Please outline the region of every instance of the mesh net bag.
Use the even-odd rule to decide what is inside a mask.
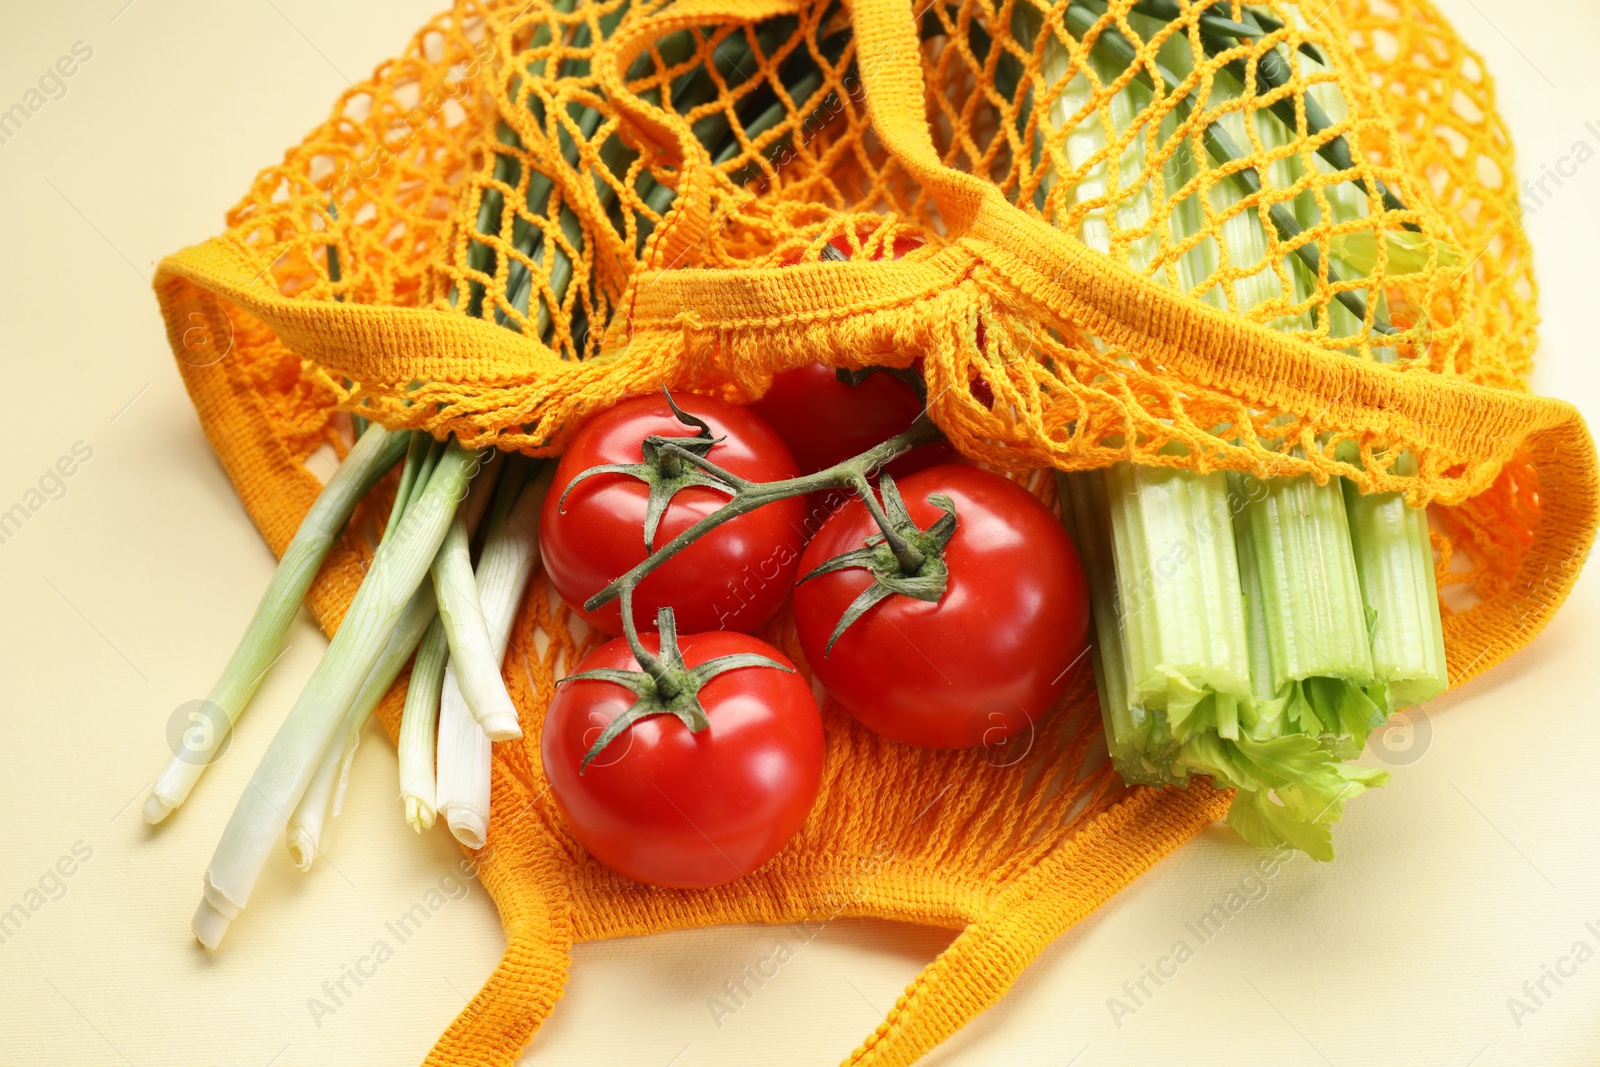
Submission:
[[[1337,0],[1321,9],[1119,0],[806,3],[790,0],[460,2],[339,100],[328,119],[256,180],[219,237],[164,260],[155,282],[174,352],[206,433],[271,547],[281,552],[319,488],[303,461],[325,442],[342,449],[338,410],[483,446],[555,455],[588,413],[662,385],[750,400],[780,371],[809,363],[923,366],[933,416],[963,453],[1015,475],[1053,503],[1049,472],[1120,462],[1350,479],[1366,491],[1397,490],[1432,508],[1453,683],[1483,671],[1528,641],[1553,614],[1579,571],[1597,523],[1596,451],[1574,408],[1527,392],[1537,296],[1512,183],[1512,151],[1483,65],[1426,0]],[[760,871],[721,889],[676,892],[629,882],[593,861],[566,831],[545,789],[536,745],[552,683],[587,649],[538,578],[505,661],[526,737],[495,746],[492,834],[475,861],[508,931],[505,960],[435,1048],[431,1062],[511,1062],[560,997],[572,943],[705,924],[873,915],[958,930],[850,1062],[908,1064],[996,1000],[1045,945],[1226,809],[1228,796],[1209,787],[1125,788],[1105,760],[1092,681],[1086,671],[1022,758],[896,747],[825,706],[828,753],[821,799],[796,839]],[[310,598],[324,629],[337,627],[389,505],[377,492],[329,558]],[[904,231],[927,242],[899,260],[871,261]],[[1259,256],[1243,256],[1229,229],[1248,222],[1262,238]],[[791,624],[781,616],[766,635],[799,660]],[[847,263],[816,262],[830,239],[863,253]],[[379,711],[397,729],[404,679]]]

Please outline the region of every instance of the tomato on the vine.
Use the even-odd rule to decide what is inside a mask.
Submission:
[[[793,608],[802,648],[819,681],[860,722],[894,741],[927,747],[957,748],[995,745],[1029,731],[1059,701],[1086,648],[1089,624],[1087,588],[1080,560],[1060,521],[1027,490],[995,473],[975,467],[948,465],[925,469],[897,483],[905,514],[914,523],[929,559],[918,574],[892,576],[929,581],[942,563],[945,583],[935,601],[888,591],[869,568],[854,564],[806,578],[817,568],[843,554],[876,552],[878,561],[894,565],[886,547],[864,548],[881,531],[864,504],[856,499],[827,522],[805,550]],[[860,596],[873,587],[880,599],[840,632],[835,629]],[[954,508],[953,531],[941,500]]]
[[[906,429],[927,406],[912,380],[920,378],[922,359],[919,355],[908,371],[877,370],[853,384],[840,380],[837,370],[822,364],[810,364],[775,375],[770,389],[750,406],[785,439],[803,474],[821,470],[855,455]],[[960,454],[946,440],[920,447],[886,467],[895,479],[936,464],[961,462]],[[880,243],[871,256],[871,260],[898,259],[926,243],[921,237],[901,227],[891,240]],[[854,257],[847,234],[831,237],[824,257],[846,261]],[[847,495],[837,491],[818,496],[829,505],[825,514],[837,509]],[[859,244],[865,248],[874,234],[862,228],[855,234]]]
[[[769,391],[749,406],[784,439],[803,474],[819,471],[861,453],[908,428],[925,408],[916,390],[907,380],[887,371],[873,371],[854,385],[840,380],[836,369],[819,364],[811,364],[775,375]],[[894,477],[901,477],[928,466],[956,461],[959,457],[947,440],[920,447],[894,461],[887,468]]]
[[[715,675],[697,691],[706,726],[695,733],[673,713],[652,714],[629,723],[584,766],[583,761],[605,729],[632,707],[637,694],[617,681],[574,677],[560,683],[549,706],[542,737],[542,762],[555,801],[575,836],[594,856],[621,874],[653,885],[694,889],[732,881],[760,867],[786,844],[808,816],[820,786],[824,747],[820,713],[807,683],[779,651],[755,638],[738,633],[706,633],[679,637],[683,664],[689,671],[721,656],[756,654],[781,665],[740,666]],[[640,669],[625,639],[606,643],[578,664],[577,672]],[[661,652],[660,636],[646,633],[639,638],[650,654]]]
[[[674,399],[684,412],[708,425],[710,438],[678,418],[667,398],[655,395],[623,401],[582,426],[562,458],[541,515],[540,546],[545,568],[558,595],[593,626],[613,635],[622,631],[620,603],[616,599],[591,612],[583,603],[646,557],[645,528],[653,486],[624,471],[583,474],[597,465],[652,467],[641,443],[652,434],[689,443],[698,440],[704,457],[735,475],[760,482],[798,475],[794,459],[778,434],[748,408],[703,396],[685,395]],[[772,616],[789,592],[805,538],[803,501],[796,498],[772,503],[713,530],[651,573],[634,592],[635,619],[640,629],[652,628],[659,607],[673,606],[682,631],[753,630]],[[645,473],[662,481],[657,492],[672,491],[650,544],[653,551],[725,503],[730,493],[708,485],[701,472],[679,459],[673,471]]]

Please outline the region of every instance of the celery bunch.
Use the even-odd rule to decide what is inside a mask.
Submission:
[[[1129,783],[1180,784],[1197,772],[1238,790],[1227,820],[1245,839],[1264,847],[1291,845],[1319,859],[1332,858],[1330,829],[1350,798],[1387,780],[1385,773],[1350,763],[1391,711],[1433,697],[1446,686],[1443,643],[1426,517],[1393,494],[1365,497],[1339,478],[1320,486],[1308,476],[1265,480],[1233,474],[1205,474],[1121,465],[1061,478],[1064,509],[1091,577],[1096,672],[1110,755]],[[1069,127],[1096,90],[1121,78],[1134,58],[1133,43],[1114,27],[1100,33],[1089,52],[1089,71],[1071,71],[1068,50],[1051,34],[1044,43],[1043,80],[1061,88],[1049,111],[1070,169],[1081,173],[1065,206],[1102,201],[1082,216],[1077,233],[1087,245],[1109,253],[1114,232],[1148,228],[1157,196],[1185,188],[1203,165],[1195,152],[1173,151],[1153,182],[1128,187],[1145,172],[1148,129],[1141,128],[1115,160],[1099,159],[1110,141],[1099,111]],[[1272,211],[1245,211],[1225,220],[1217,236],[1166,262],[1154,277],[1218,307],[1244,314],[1284,295],[1283,277],[1294,305],[1306,301],[1315,286],[1315,246],[1272,262],[1267,226],[1284,235],[1321,221],[1310,192]],[[1139,119],[1158,90],[1171,98],[1195,66],[1189,36],[1179,33],[1109,101],[1109,116],[1118,133]],[[1223,114],[1201,134],[1206,154],[1221,165],[1255,140],[1268,149],[1293,142],[1293,106]],[[1305,162],[1293,156],[1216,184],[1209,192],[1211,213],[1223,214],[1264,183],[1286,189],[1304,175]],[[1329,336],[1354,339],[1369,314],[1378,333],[1387,330],[1382,291],[1345,293],[1328,311]],[[1173,204],[1165,224],[1172,245],[1199,234],[1209,212],[1198,191]],[[1366,191],[1347,181],[1326,187],[1325,198],[1335,223],[1367,214]],[[1201,28],[1242,38],[1276,25],[1266,13],[1240,8],[1238,21],[1217,14]],[[1065,28],[1081,40],[1105,9],[1102,0],[1078,0],[1065,10]],[[1336,86],[1312,87],[1304,107],[1320,121],[1346,114]],[[1160,31],[1163,4],[1144,3],[1128,15],[1128,27],[1148,40]],[[1201,101],[1186,100],[1163,115],[1153,143],[1168,144]],[[1246,93],[1231,64],[1216,72],[1206,106]],[[1155,231],[1126,244],[1129,265],[1148,270],[1162,243]],[[1288,305],[1269,325],[1283,331],[1317,329],[1316,316]],[[1334,246],[1328,266],[1331,278],[1363,277],[1365,265]],[[1222,264],[1242,273],[1230,282],[1211,282]],[[1319,61],[1302,53],[1292,60],[1314,69]],[[1207,50],[1233,46],[1212,35]],[[1374,346],[1377,359],[1393,358],[1392,349]]]

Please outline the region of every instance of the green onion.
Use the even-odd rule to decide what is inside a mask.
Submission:
[[[471,717],[451,666],[447,664],[444,675],[438,721],[436,798],[437,812],[443,815],[452,835],[469,848],[482,848],[486,840],[490,808],[490,791],[492,743]]]
[[[374,666],[370,670],[346,716],[340,731],[325,752],[310,785],[290,819],[287,836],[291,857],[301,870],[309,870],[316,854],[323,850],[326,827],[340,815],[351,766],[362,730],[407,661],[417,649],[425,631],[439,621],[434,589],[426,582],[416,591]],[[487,468],[488,459],[477,466],[472,485],[451,526],[464,526],[465,540],[471,540],[502,464]],[[406,507],[414,506],[424,484],[416,480],[424,472],[425,461],[413,462],[427,451],[413,448],[408,455],[390,521],[383,534],[384,541],[396,530]]]
[[[553,465],[546,463],[526,484],[509,473],[498,497],[475,577],[489,624],[497,670],[509,644],[510,632],[535,564],[540,513],[553,476]],[[436,804],[454,835],[468,847],[481,848],[488,832],[491,740],[507,736],[507,729],[491,731],[473,721],[461,696],[453,657],[445,671],[439,715],[438,760]],[[520,473],[526,473],[528,463],[517,464]]]
[[[516,710],[502,679],[473,574],[469,547],[471,536],[469,532],[490,499],[494,483],[504,463],[494,463],[475,478],[469,496],[460,509],[432,565],[433,584],[456,675],[464,698],[479,724],[493,723],[495,731],[511,731],[498,739],[510,739],[521,735],[516,723]]]
[[[419,646],[409,680],[398,743],[400,791],[408,824],[419,832],[432,827],[436,816],[435,787],[435,740],[448,651],[442,620],[435,616]]]
[[[339,730],[327,748],[310,783],[291,816],[287,830],[287,844],[294,863],[301,871],[310,870],[315,856],[325,848],[324,832],[340,812],[350,764],[366,723],[417,648],[425,630],[437,616],[433,590],[424,582],[410,600],[374,665],[367,674]]]
[[[475,463],[473,454],[454,442],[445,449],[415,504],[405,510],[396,531],[381,544],[328,650],[274,738],[231,817],[206,874],[203,899],[192,922],[195,935],[207,948],[215,948],[247,902],[272,846],[286,825],[366,676],[382,652],[446,535]]]
[[[312,505],[286,549],[250,624],[206,701],[220,712],[220,721],[210,722],[201,744],[174,754],[156,781],[142,811],[147,824],[159,823],[185,800],[243,712],[276,656],[281,640],[330,549],[358,503],[404,453],[410,434],[371,426],[359,438]]]

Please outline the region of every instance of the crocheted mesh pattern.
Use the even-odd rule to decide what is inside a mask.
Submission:
[[[1125,0],[1077,5],[1090,16],[1068,32],[1069,6],[966,0],[911,7],[898,0],[857,0],[849,8],[784,0],[459,2],[337,102],[329,118],[258,177],[219,237],[166,259],[155,282],[174,351],[206,432],[269,544],[281,552],[319,488],[303,460],[325,441],[342,448],[337,409],[482,445],[554,455],[588,413],[663,385],[751,398],[779,371],[817,360],[852,367],[922,361],[932,414],[962,451],[1021,478],[1053,506],[1051,469],[1138,463],[1333,476],[1433,504],[1442,588],[1465,587],[1445,627],[1455,682],[1486,669],[1532,638],[1564,598],[1592,542],[1598,497],[1594,446],[1573,408],[1527,393],[1536,293],[1515,203],[1511,148],[1484,67],[1426,0],[1337,0],[1315,14],[1275,2],[1254,8],[1278,27],[1244,43],[1208,51],[1195,7],[1156,29]],[[997,999],[1046,944],[1223,811],[1228,799],[1200,781],[1186,790],[1125,789],[1105,764],[1091,677],[1076,675],[1064,706],[1023,743],[999,752],[929,752],[888,744],[827,705],[828,754],[821,799],[797,838],[765,868],[725,888],[691,892],[645,888],[599,866],[566,831],[545,789],[536,746],[552,685],[591,644],[537,577],[505,661],[526,738],[495,746],[492,834],[475,867],[507,924],[506,960],[435,1048],[432,1062],[511,1062],[559,997],[572,942],[710,923],[882,916],[961,930],[851,1057],[854,1063],[908,1064]],[[309,598],[325,630],[336,628],[369,558],[393,479],[360,509]],[[1261,262],[1232,262],[1219,238],[1231,220],[1310,202],[1330,221],[1330,196],[1362,189],[1363,212],[1284,236],[1269,224]],[[1128,48],[1132,67],[1107,81],[1085,49],[1107,34]],[[1334,85],[1348,112],[1319,130],[1300,100]],[[1232,162],[1213,159],[1204,133],[1213,123],[1242,132]],[[1065,131],[1099,120],[1107,144],[1088,154],[1068,150]],[[1254,111],[1288,106],[1289,136],[1264,142]],[[1370,249],[1370,275],[1338,279],[1329,265],[1356,247]],[[1277,286],[1270,300],[1241,307],[1235,283],[1258,276]],[[899,261],[872,261],[904,231],[927,241]],[[840,237],[859,253],[849,263],[818,262],[824,243]],[[1110,254],[1089,251],[1074,235],[1100,218]],[[1184,237],[1167,220],[1200,204],[1204,225]],[[784,616],[766,635],[802,660]],[[1180,267],[1209,242],[1212,267],[1186,277]],[[1352,334],[1330,326],[1352,302],[1364,310]],[[379,710],[396,730],[404,679]],[[1247,196],[1220,195],[1248,170],[1259,186]],[[1389,470],[1400,450],[1418,458],[1415,476]],[[1212,89],[1233,76],[1255,90],[1240,97]],[[1335,137],[1349,148],[1347,166],[1326,163]],[[695,68],[709,71],[693,94],[678,88]]]

